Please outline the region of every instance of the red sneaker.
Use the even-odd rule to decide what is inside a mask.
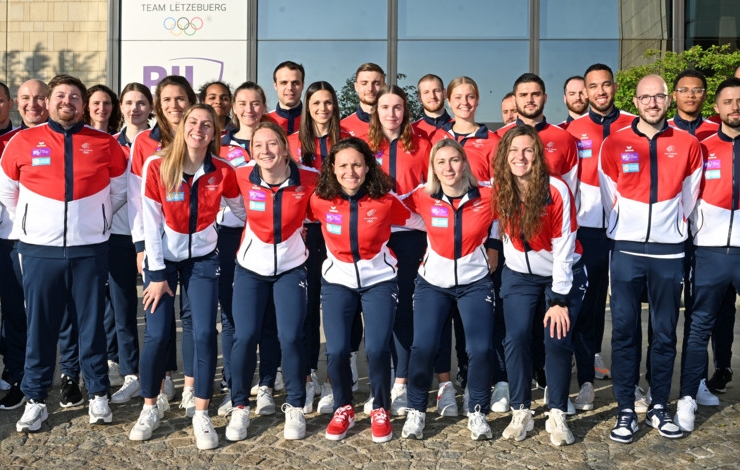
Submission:
[[[371,422],[372,438],[374,442],[380,443],[390,441],[392,437],[392,427],[388,413],[385,409],[381,408],[372,410],[371,415]]]
[[[353,405],[349,404],[339,408],[335,411],[334,416],[327,427],[325,436],[327,439],[336,441],[341,440],[345,437],[348,430],[354,426],[354,410]]]

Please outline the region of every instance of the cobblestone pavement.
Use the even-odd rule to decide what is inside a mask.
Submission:
[[[361,404],[367,396],[367,365],[360,360],[361,387],[356,396],[356,424],[343,441],[333,442],[323,438],[330,416],[314,413],[307,416],[307,437],[300,441],[288,441],[283,438],[283,414],[279,411],[273,416],[252,416],[247,440],[236,443],[228,442],[224,436],[227,419],[215,415],[223,394],[215,395],[210,408],[214,425],[220,436],[219,448],[211,451],[196,450],[190,421],[178,407],[181,385],[178,379],[178,395],[152,439],[145,442],[128,441],[128,433],[141,409],[141,398],[122,405],[111,405],[114,415],[113,424],[105,426],[87,424],[87,406],[63,410],[58,403],[59,385],[55,383],[48,400],[49,418],[39,433],[25,434],[15,432],[15,424],[22,414],[22,409],[0,412],[0,466],[4,468],[40,467],[53,468],[234,468],[332,468],[403,469],[407,468],[478,469],[487,468],[528,469],[541,468],[596,469],[629,468],[653,469],[668,466],[672,469],[695,468],[740,468],[740,386],[730,388],[717,408],[699,407],[696,430],[684,439],[672,440],[661,437],[642,421],[634,443],[627,445],[616,444],[607,438],[616,414],[610,380],[597,380],[595,409],[569,418],[568,423],[576,439],[575,444],[559,448],[551,445],[546,431],[542,391],[534,391],[535,429],[523,442],[503,441],[501,434],[510,421],[510,414],[489,413],[488,418],[494,433],[493,441],[470,441],[466,418],[440,418],[436,413],[434,397],[431,393],[424,438],[420,441],[400,439],[404,417],[393,418],[394,437],[389,443],[377,444],[371,441],[369,416],[363,414]],[[677,357],[672,396],[674,410],[679,380]],[[324,379],[326,367],[325,361],[320,364],[319,376]],[[740,370],[740,359],[733,355],[734,370]],[[575,397],[577,386],[574,375],[570,396]],[[284,400],[284,393],[276,396],[278,407]],[[608,365],[610,357],[607,349],[603,354]]]

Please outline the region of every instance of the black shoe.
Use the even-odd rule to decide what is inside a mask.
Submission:
[[[727,385],[732,379],[733,372],[731,368],[717,368],[712,377],[706,382],[707,386],[711,392],[716,393],[726,393],[727,389]]]
[[[533,386],[540,389],[544,390],[546,388],[547,384],[545,371],[542,367],[538,369],[534,369],[532,373]]]
[[[20,382],[12,383],[10,390],[0,402],[0,410],[10,410],[18,408],[22,406],[26,402],[26,398],[20,388]]]
[[[84,399],[80,391],[77,381],[66,375],[62,375],[61,395],[60,406],[66,408],[81,405],[84,403]]]

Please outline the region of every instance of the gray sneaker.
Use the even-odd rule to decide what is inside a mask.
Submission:
[[[468,428],[471,432],[471,440],[477,440],[492,439],[492,432],[484,414],[480,410],[480,405],[476,405],[475,411],[468,414]]]
[[[112,395],[111,402],[116,404],[125,403],[131,400],[131,398],[140,396],[141,383],[138,377],[134,375],[127,375],[120,389]]]
[[[270,415],[275,414],[275,404],[273,396],[272,391],[269,387],[265,386],[260,386],[258,392],[256,402],[256,415]]]
[[[97,395],[89,401],[89,424],[108,424],[112,422],[112,412],[108,404],[108,397],[104,395],[100,396]]]
[[[593,410],[594,406],[593,404],[595,395],[594,391],[593,384],[589,382],[585,382],[582,386],[577,397],[573,400],[573,404],[576,410]]]
[[[224,397],[221,403],[218,408],[218,416],[227,416],[232,413],[234,408],[232,402],[231,393],[229,390]]]
[[[499,382],[494,385],[491,397],[491,412],[505,413],[510,411],[510,399],[509,384],[506,382]]]
[[[40,430],[42,423],[48,419],[48,411],[45,403],[38,403],[31,399],[27,401],[24,412],[20,420],[17,422],[16,427],[17,432],[36,432]]]
[[[413,409],[407,409],[406,418],[402,431],[402,438],[411,438],[419,440],[423,438],[423,432],[425,425],[425,417],[426,413]]]

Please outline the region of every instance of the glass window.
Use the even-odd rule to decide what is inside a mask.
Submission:
[[[285,0],[260,0],[258,4],[258,36],[259,40],[274,39],[314,40],[319,39],[387,39],[387,10],[385,2],[358,0],[315,0],[307,1]]]
[[[481,123],[501,123],[500,102],[504,95],[511,90],[514,80],[522,73],[528,70],[528,41],[459,41],[399,41],[398,50],[398,72],[406,75],[406,79],[399,83],[400,86],[411,85],[415,87],[419,78],[428,73],[433,73],[440,76],[446,85],[450,80],[458,76],[465,75],[474,79],[479,87],[480,101],[476,114],[476,120]]]
[[[471,0],[459,1],[437,0],[398,0],[398,39],[430,39],[439,40],[443,38],[456,39],[529,39],[529,2],[521,0],[514,1],[494,0]]]
[[[548,96],[548,100],[545,109],[545,115],[549,123],[558,124],[565,120],[568,112],[563,99],[563,86],[566,79],[571,76],[582,75],[589,66],[595,63],[603,63],[611,67],[616,75],[619,68],[619,40],[582,40],[560,41],[550,40],[540,42],[540,76],[545,83]]]
[[[698,44],[706,48],[715,44],[732,44],[735,49],[740,48],[740,3],[736,0],[704,0],[700,2],[696,0],[688,0],[686,8],[686,49]]]
[[[601,39],[619,39],[620,30],[618,0],[541,0],[540,7],[540,39],[582,39],[586,38]]]
[[[272,74],[276,65],[285,60],[291,60],[303,65],[306,73],[305,86],[320,80],[327,81],[333,85],[338,95],[347,79],[351,77],[362,63],[373,62],[387,70],[386,62],[387,58],[385,41],[259,41],[258,46],[258,83],[264,88],[268,102],[268,109],[275,109],[277,98],[273,85]]]

